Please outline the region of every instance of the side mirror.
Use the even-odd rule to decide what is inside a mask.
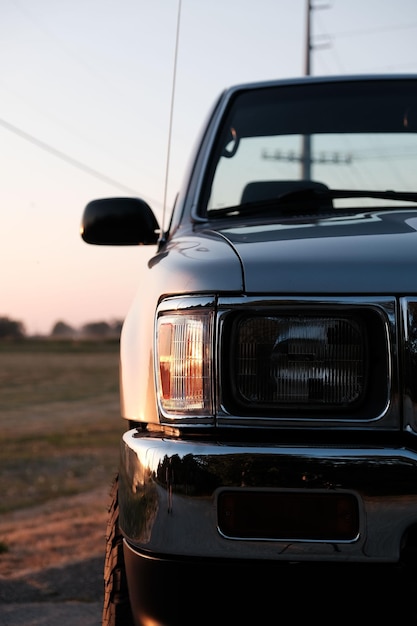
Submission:
[[[157,243],[159,236],[159,224],[152,210],[146,202],[140,199],[130,198],[108,198],[95,200],[88,203],[83,214],[80,231],[82,239],[87,243],[101,245],[149,245]]]

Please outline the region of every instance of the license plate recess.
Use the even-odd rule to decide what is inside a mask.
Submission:
[[[279,491],[241,489],[239,490],[225,490],[219,493],[217,499],[218,528],[221,534],[228,538],[240,539],[351,542],[357,538],[359,531],[359,511],[358,500],[354,494],[345,492]]]

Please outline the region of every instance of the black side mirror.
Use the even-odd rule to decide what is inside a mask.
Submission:
[[[152,210],[146,202],[140,199],[132,198],[108,198],[95,200],[88,203],[84,211],[80,230],[82,239],[89,244],[106,245],[147,245],[156,244],[159,238],[159,224]]]

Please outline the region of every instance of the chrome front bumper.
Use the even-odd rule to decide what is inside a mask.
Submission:
[[[120,527],[131,547],[144,555],[169,558],[182,557],[244,559],[265,559],[278,561],[395,562],[399,560],[403,539],[408,529],[417,523],[417,453],[406,448],[289,446],[274,444],[222,443],[172,439],[140,433],[135,429],[125,433],[122,442],[119,487]],[[227,537],[219,527],[219,497],[228,490],[238,493],[247,492],[289,493],[302,496],[306,494],[349,494],[358,503],[358,533],[353,537],[340,540],[330,536],[312,540],[289,538]]]

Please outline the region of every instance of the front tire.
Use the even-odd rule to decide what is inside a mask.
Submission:
[[[134,626],[131,609],[127,585],[123,548],[123,538],[119,528],[118,482],[118,475],[116,475],[110,492],[111,500],[108,512],[108,516],[106,536],[106,549],[104,567],[104,600],[102,618],[102,626]]]

